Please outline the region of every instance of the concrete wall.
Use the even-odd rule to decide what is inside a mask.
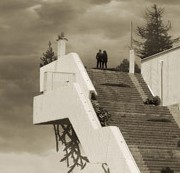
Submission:
[[[177,47],[150,57],[142,60],[141,68],[142,70],[142,74],[147,84],[148,84],[152,91],[154,95],[157,95],[163,98],[163,104],[164,106],[173,104],[180,103],[180,52],[180,47]],[[163,60],[163,71],[161,71],[161,64]],[[162,85],[163,87],[160,86]],[[162,92],[162,97],[161,95]]]
[[[80,83],[84,91],[89,98],[90,94],[90,93],[95,92],[93,93],[97,94],[95,89],[85,69],[81,60],[77,54],[75,53],[71,53],[67,55],[47,65],[40,68],[40,92],[43,92],[45,89],[45,85],[43,84],[47,83],[45,77],[45,73],[48,72],[56,72],[67,73],[72,73],[76,74],[76,79],[78,83]]]
[[[82,92],[81,88],[77,84],[73,84],[66,87],[63,87],[54,91],[50,91],[43,94],[34,98],[34,123],[48,122],[53,120],[57,120],[65,118],[69,118],[81,143],[82,146],[87,156],[91,163],[108,163],[110,169],[112,173],[117,173],[121,172],[126,173],[140,173],[138,168],[119,129],[120,128],[114,127],[108,127],[102,128],[99,123],[96,115],[88,103],[85,96]]]
[[[83,149],[90,162],[91,163],[98,164],[107,163],[110,169],[110,173],[140,173],[140,172],[118,127],[101,127],[100,123],[94,110],[89,97],[91,92],[93,92],[96,94],[94,87],[84,67],[77,54],[69,54],[63,58],[56,61],[43,67],[40,71],[40,83],[42,94],[38,96],[34,97],[33,114],[33,124],[47,123],[51,121],[60,120],[60,119],[69,118],[79,139]]]

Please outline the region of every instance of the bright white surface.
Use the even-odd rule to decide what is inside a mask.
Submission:
[[[118,173],[121,169],[123,173],[138,172],[139,171],[124,140],[122,135],[117,127],[107,127],[101,128],[99,124],[95,113],[86,100],[87,100],[81,89],[77,83],[61,88],[60,89],[45,93],[46,94],[35,97],[34,102],[34,123],[38,123],[61,119],[68,117],[70,120],[74,128],[84,150],[87,156],[91,163],[108,163],[112,173]]]
[[[94,110],[90,100],[90,96],[92,92],[96,93],[95,89],[82,63],[77,54],[70,54],[42,68],[40,73],[41,89],[45,92],[41,95],[34,97],[33,122],[34,124],[67,118],[68,118],[72,124],[75,131],[81,143],[83,149],[91,164],[88,169],[94,169],[93,167],[98,164],[107,163],[110,169],[111,173],[140,173],[140,172],[134,160],[122,135],[118,127],[101,127],[100,123]],[[89,173],[90,172],[86,167],[86,172]],[[100,173],[96,169],[95,173]],[[52,76],[55,74],[56,76]],[[75,75],[75,77],[71,76]]]
[[[82,63],[82,62],[79,57],[76,53],[71,53],[47,65],[40,68],[40,92],[44,91],[45,89],[44,82],[45,82],[44,78],[45,80],[44,74],[45,76],[45,72],[55,72],[70,73],[74,73],[76,76],[76,80],[82,87],[87,97],[89,97],[92,92],[96,93],[95,89]]]
[[[177,49],[173,49],[170,51],[165,53],[159,54],[150,58],[143,60],[142,61],[142,66],[141,64],[142,69],[142,73],[143,77],[155,95],[161,96],[161,61],[163,61],[163,104],[164,106],[173,104],[180,103],[180,88],[179,90],[180,82],[180,50],[179,48]]]
[[[76,81],[75,77],[76,77],[74,73],[70,73],[54,72],[45,72],[44,77],[44,91],[49,91],[59,89],[57,88],[65,86],[69,83],[75,82]]]
[[[65,57],[66,49],[66,40],[62,40],[64,39],[60,40],[59,40],[57,44],[58,46],[58,50],[57,48],[58,52],[57,53],[59,54],[57,54],[58,58],[58,59],[63,57],[64,55]]]
[[[57,63],[57,61],[58,60],[54,61],[47,65],[40,68],[40,92],[43,92],[45,90],[45,86],[44,86],[46,81],[45,78],[45,73],[48,72],[55,72],[55,68]]]
[[[129,67],[129,73],[134,73],[135,65],[135,54],[133,49],[130,50],[130,54]]]

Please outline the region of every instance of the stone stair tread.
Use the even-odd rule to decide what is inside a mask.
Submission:
[[[148,98],[152,97],[151,91],[150,91],[141,74],[130,74],[122,72],[116,72],[105,70],[88,70],[91,79],[96,89],[98,94],[97,99],[101,106],[111,114],[111,118],[109,122],[109,126],[117,126],[120,130],[141,172],[142,173],[160,173],[161,169],[169,165],[176,173],[180,172],[180,147],[177,147],[177,143],[180,139],[180,129],[177,125],[172,115],[167,107],[163,106],[144,105],[143,100],[138,92],[141,90],[146,94]],[[126,85],[126,87],[122,87],[122,84]],[[136,87],[142,87],[140,89]]]

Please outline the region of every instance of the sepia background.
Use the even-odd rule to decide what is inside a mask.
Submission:
[[[172,25],[171,35],[175,38],[180,36],[180,24],[179,20],[180,12],[179,8],[180,4],[180,0],[86,0],[1,0],[0,3],[0,169],[2,173],[24,173],[24,171],[30,173],[52,173],[65,172],[63,165],[59,164],[61,156],[55,153],[55,142],[53,130],[52,126],[32,126],[32,114],[33,96],[39,95],[39,64],[42,53],[46,51],[48,47],[48,42],[52,41],[52,46],[55,52],[57,45],[56,41],[57,35],[64,31],[66,36],[69,40],[67,44],[67,52],[77,52],[87,67],[95,67],[95,55],[99,49],[106,50],[109,56],[109,67],[116,67],[124,58],[128,58],[128,54],[130,42],[130,23],[132,20],[134,27],[134,38],[135,36],[135,28],[144,22],[143,15],[146,8],[150,8],[154,3],[165,9],[164,22],[170,20]]]

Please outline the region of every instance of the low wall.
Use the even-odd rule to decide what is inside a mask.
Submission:
[[[141,71],[142,69],[142,74],[144,79],[151,89],[154,94],[160,96],[162,99],[164,107],[165,106],[180,103],[180,87],[179,89],[180,83],[180,55],[180,47],[178,47],[158,54],[142,60]],[[163,61],[163,66],[161,70],[161,67]]]
[[[33,114],[33,123],[36,124],[46,123],[66,118],[70,118],[69,119],[79,139],[85,153],[91,163],[100,164],[107,163],[110,169],[111,173],[140,173],[138,168],[118,127],[101,127],[101,126],[93,107],[91,103],[90,97],[92,92],[96,94],[95,89],[78,55],[73,53],[66,56],[41,68],[40,73],[40,91],[43,92],[41,95],[34,97]]]
[[[75,53],[71,53],[51,63],[40,68],[40,92],[43,92],[45,89],[45,84],[44,86],[45,78],[45,73],[48,72],[57,72],[68,73],[72,73],[76,74],[76,80],[82,87],[87,97],[90,97],[91,93],[93,93],[97,94],[95,89],[85,69],[81,60],[77,54]]]
[[[140,173],[138,168],[119,129],[118,127],[104,127],[102,128],[93,109],[87,101],[87,99],[78,83],[72,83],[74,84],[69,84],[65,87],[60,88],[56,90],[50,91],[43,94],[34,98],[34,125],[43,122],[47,122],[67,118],[69,118],[80,141],[84,151],[91,163],[107,163],[112,173],[117,173],[121,172],[126,173]]]

